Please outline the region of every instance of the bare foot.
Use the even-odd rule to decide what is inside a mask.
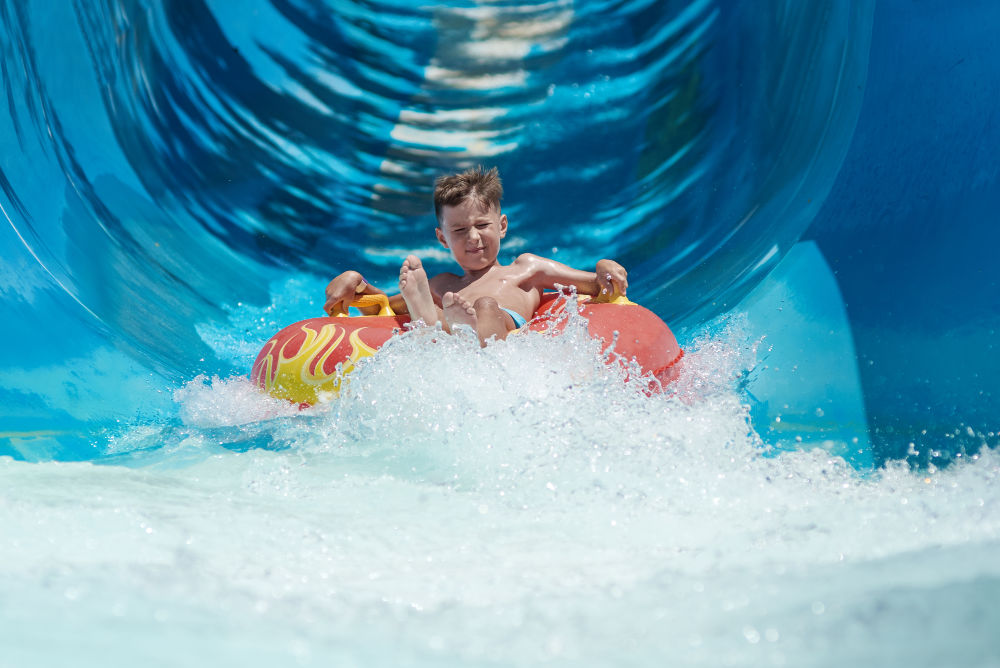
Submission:
[[[423,320],[426,324],[433,325],[439,321],[438,312],[431,293],[426,273],[420,260],[414,255],[409,255],[404,262],[400,270],[399,281],[399,289],[405,301],[412,321]]]
[[[478,325],[477,314],[471,303],[456,293],[452,292],[446,292],[442,298],[442,303],[445,321],[451,329],[456,325],[466,325],[476,330]]]

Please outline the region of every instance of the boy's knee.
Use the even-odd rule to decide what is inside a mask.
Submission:
[[[489,313],[497,313],[500,311],[500,307],[497,301],[491,297],[480,297],[474,301],[473,306],[478,315]]]

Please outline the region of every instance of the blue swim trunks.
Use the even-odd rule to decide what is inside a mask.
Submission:
[[[519,329],[527,323],[527,321],[522,315],[515,311],[507,308],[501,307],[501,309],[511,315],[515,325],[515,329]]]

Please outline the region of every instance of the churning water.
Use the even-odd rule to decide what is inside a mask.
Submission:
[[[5,573],[0,618],[4,666],[45,665],[225,664],[256,665],[846,665],[860,661],[912,666],[996,665],[1000,572],[1000,460],[989,450],[942,471],[911,471],[904,463],[862,473],[822,450],[772,454],[751,428],[739,378],[754,361],[755,347],[734,317],[691,342],[677,383],[652,396],[599,359],[599,349],[577,328],[558,338],[531,333],[480,350],[473,338],[424,328],[408,332],[361,365],[341,398],[303,412],[257,393],[244,377],[195,379],[174,394],[182,424],[130,426],[112,437],[109,458],[99,463],[0,463],[0,520]]]

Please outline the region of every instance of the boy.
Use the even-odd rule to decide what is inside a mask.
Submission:
[[[476,331],[482,345],[493,336],[501,340],[530,320],[540,301],[543,290],[573,285],[580,294],[627,293],[627,271],[613,260],[599,260],[595,272],[577,270],[555,261],[530,254],[522,254],[510,265],[502,265],[497,260],[501,242],[507,231],[507,217],[501,211],[502,186],[496,167],[486,172],[481,167],[438,179],[435,184],[434,201],[438,225],[435,231],[439,242],[451,252],[463,274],[443,273],[428,279],[420,260],[414,255],[408,256],[401,267],[399,285],[401,295],[390,298],[390,304],[397,313],[408,312],[413,322],[421,320],[428,324],[441,323],[447,332],[455,325],[468,325]],[[347,271],[335,278],[326,288],[327,299],[324,309],[330,315],[346,311],[355,294],[382,293],[365,282],[359,272]]]

